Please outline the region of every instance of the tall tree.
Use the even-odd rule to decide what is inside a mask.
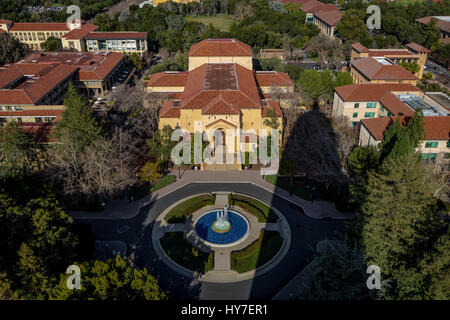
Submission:
[[[157,281],[146,269],[140,270],[133,268],[127,260],[117,255],[115,259],[110,259],[105,262],[97,260],[89,263],[82,263],[80,266],[83,277],[80,290],[69,290],[66,285],[68,274],[62,274],[60,285],[51,292],[51,298],[56,299],[78,299],[113,300],[162,300],[167,299],[167,295],[160,289]]]
[[[72,84],[70,84],[67,91],[64,102],[66,109],[63,113],[61,118],[57,123],[55,130],[55,136],[59,139],[63,137],[72,142],[76,145],[82,148],[90,143],[100,136],[101,131],[101,127],[92,110],[88,105],[86,97],[80,93],[78,91]]]
[[[429,298],[430,279],[435,279],[436,275],[432,270],[423,267],[421,263],[433,249],[438,237],[447,226],[443,220],[442,214],[437,210],[436,201],[433,196],[433,184],[430,175],[414,152],[397,158],[387,159],[377,173],[369,172],[367,195],[358,217],[364,251],[369,264],[379,265],[384,281],[381,294],[387,299],[420,299]]]

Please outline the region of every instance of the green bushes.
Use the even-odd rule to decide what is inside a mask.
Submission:
[[[187,216],[188,216],[199,209],[208,205],[213,205],[215,202],[215,195],[204,194],[199,196],[189,199],[179,204],[170,210],[168,214],[165,216],[165,220],[169,223],[181,223],[185,222]]]
[[[268,262],[275,256],[282,246],[283,239],[277,231],[267,231],[261,230],[260,236],[257,240],[247,247],[239,251],[232,251],[230,255],[230,265],[231,269],[241,273],[256,269]]]
[[[202,273],[206,272],[214,268],[214,253],[212,252],[206,253],[199,250],[192,246],[184,237],[182,232],[174,232],[170,233],[166,233],[160,240],[161,245],[164,250],[171,259],[182,266],[190,270]]]
[[[236,205],[247,210],[251,214],[255,215],[258,219],[259,222],[266,223],[270,223],[278,221],[278,217],[274,211],[269,207],[263,203],[259,201],[252,198],[240,195],[233,194],[229,194],[228,200],[230,205]]]

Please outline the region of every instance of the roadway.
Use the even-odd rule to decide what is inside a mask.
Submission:
[[[97,240],[119,240],[127,243],[129,256],[138,267],[146,267],[158,280],[161,287],[171,292],[176,299],[267,299],[272,297],[300,271],[307,263],[317,242],[326,238],[330,239],[345,231],[344,221],[340,220],[314,219],[303,214],[302,209],[291,203],[255,185],[244,183],[198,183],[187,185],[143,207],[138,215],[130,219],[100,220],[81,220],[91,225],[96,236]],[[169,268],[159,257],[153,248],[151,238],[152,229],[155,225],[155,220],[168,206],[185,197],[196,194],[230,190],[250,195],[260,199],[276,207],[285,217],[291,228],[291,245],[287,254],[279,264],[265,274],[249,280],[232,283],[208,283],[186,278]]]

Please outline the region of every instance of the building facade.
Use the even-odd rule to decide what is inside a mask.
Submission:
[[[423,161],[428,162],[437,163],[441,165],[444,170],[450,170],[450,135],[450,117],[446,116],[436,116],[432,117],[424,117],[425,138],[417,149],[421,154]],[[396,117],[383,117],[385,118],[371,119],[365,119],[361,121],[361,126],[359,138],[359,145],[364,146],[378,146],[384,139],[384,133],[390,124],[391,125],[396,119]],[[410,118],[411,117],[400,117],[399,119],[403,125],[406,125]]]
[[[411,63],[416,62],[419,66],[419,71],[414,75],[420,79],[421,79],[423,75],[425,65],[430,51],[424,47],[418,44],[414,43],[408,43],[405,49],[369,49],[359,43],[355,43],[352,45],[351,56],[351,60],[352,62],[360,58],[365,58],[372,57],[376,59],[379,58],[385,58],[384,60],[391,62],[394,64],[407,63]]]
[[[429,96],[416,87],[410,84],[354,84],[345,86],[336,87],[335,90],[332,112],[332,117],[346,117],[350,126],[358,126],[363,119],[386,117],[394,115],[403,116],[412,116],[417,109],[421,108],[426,116],[445,116],[450,115],[450,110],[445,103],[443,104]]]
[[[278,119],[278,129],[282,131],[282,112],[278,102],[265,96],[263,92],[272,87],[279,86],[281,91],[292,91],[294,84],[287,74],[277,72],[261,73],[252,70],[252,51],[249,46],[235,39],[206,39],[192,46],[189,52],[189,72],[165,72],[154,74],[145,84],[148,92],[170,94],[173,98],[166,101],[159,113],[159,128],[166,126],[185,129],[192,134],[196,132],[220,132],[225,140],[225,152],[235,158],[239,150],[251,151],[257,149],[257,138],[261,128],[269,131],[273,128],[267,124],[266,120]],[[228,131],[235,131],[239,128],[245,132],[250,132],[248,136],[228,136]],[[212,133],[208,134],[210,144],[214,142],[215,137]],[[232,167],[240,169],[240,165],[236,164]]]
[[[15,23],[8,20],[0,19],[0,30],[7,32],[34,51],[41,51],[43,43],[51,37],[61,39],[62,48],[66,50],[82,52],[88,51],[117,52],[129,54],[136,53],[141,57],[148,51],[148,44],[147,33],[143,32],[96,32],[98,26],[82,22],[78,29],[75,25],[69,26],[65,23]]]

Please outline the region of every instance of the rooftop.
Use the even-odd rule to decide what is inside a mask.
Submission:
[[[432,117],[424,117],[425,139],[428,140],[446,140],[450,139],[450,117],[442,116],[436,116]],[[387,128],[391,124],[395,121],[396,117],[381,117],[383,118],[362,119],[361,122],[363,126],[367,128],[371,135],[378,141],[382,141],[384,138],[384,133]],[[411,117],[400,117],[402,125],[406,125],[410,118]]]
[[[80,80],[103,80],[123,58],[123,54],[112,52],[108,53],[90,52],[43,52],[39,53],[34,53],[28,56],[18,64],[26,63],[33,64],[67,64],[75,66],[79,69],[78,76]]]
[[[365,76],[368,80],[417,80],[418,78],[410,72],[405,69],[399,65],[392,64],[385,59],[376,59],[372,57],[364,57],[356,59],[351,62],[352,68],[356,69]]]
[[[395,84],[385,83],[383,84],[354,84],[337,87],[336,86],[335,90],[344,101],[356,102],[365,101],[379,101],[383,95],[387,92],[398,92],[406,93],[417,92],[421,92],[421,90],[414,86],[410,84]]]
[[[435,18],[437,20],[436,25],[439,29],[448,33],[450,33],[450,17],[448,16],[426,16],[428,17],[424,17],[416,19],[416,21],[424,24],[428,24],[431,20],[433,18]]]
[[[236,39],[205,39],[191,46],[189,52],[189,57],[200,56],[252,56],[253,54],[252,50],[250,46]]]
[[[68,40],[78,40],[82,39],[90,32],[98,29],[100,27],[90,24],[82,24],[79,29],[74,29],[63,36],[62,38],[64,38]]]
[[[396,96],[404,103],[413,110],[416,111],[420,108],[425,116],[446,116],[447,114],[448,113],[444,112],[438,108],[430,105],[425,102],[417,96],[416,95],[404,94],[400,94]]]
[[[342,13],[336,9],[337,10],[330,10],[332,11],[326,10],[325,11],[319,10],[315,12],[314,11],[314,16],[325,22],[327,24],[331,26],[337,26],[342,17]],[[322,8],[321,6],[320,9]]]

